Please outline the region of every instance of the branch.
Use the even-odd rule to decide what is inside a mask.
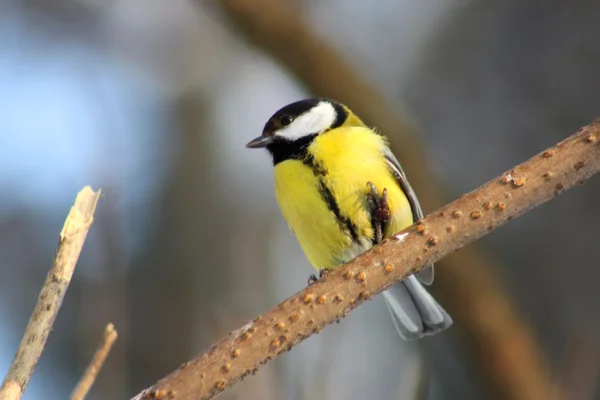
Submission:
[[[95,381],[100,370],[118,336],[113,324],[109,323],[105,328],[104,335],[100,344],[90,363],[84,373],[71,395],[70,400],[83,400],[86,396]]]
[[[12,364],[0,389],[0,400],[17,400],[21,398],[38,362],[68,287],[86,237],[93,220],[93,216],[101,191],[95,192],[87,185],[79,192],[62,228],[57,251],[51,268],[42,287],[38,300]]]
[[[134,400],[175,397],[179,399],[210,399],[249,374],[254,374],[261,366],[294,346],[382,291],[410,275],[452,253],[499,227],[508,221],[549,200],[573,186],[581,184],[600,170],[600,119],[560,143],[431,214],[416,224],[387,239],[379,245],[331,272],[322,279],[287,299],[276,307],[231,333],[217,343],[205,353],[200,355],[136,396]]]
[[[392,108],[378,91],[364,80],[342,56],[317,36],[314,29],[304,22],[299,11],[278,0],[218,0],[245,40],[253,43],[281,64],[313,93],[333,98],[349,106],[368,124],[375,126],[390,137],[394,152],[401,161],[424,210],[434,210],[451,198],[440,190],[442,186],[424,164],[425,154],[424,147],[405,115],[399,115],[397,103]],[[443,260],[436,269],[437,283],[432,289],[436,297],[452,315],[458,335],[475,358],[477,367],[497,397],[516,399],[547,398],[553,380],[543,353],[532,331],[504,290],[502,280],[495,271],[503,268],[474,245]],[[469,303],[473,308],[463,307]]]

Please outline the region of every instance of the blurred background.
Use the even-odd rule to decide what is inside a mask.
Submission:
[[[426,212],[474,188],[563,138],[600,115],[600,23],[599,1],[522,0],[460,1],[260,0],[168,0],[0,0],[0,377],[8,370],[54,254],[59,231],[77,192],[87,183],[104,191],[96,217],[60,314],[24,399],[65,399],[90,359],[108,321],[114,322],[120,336],[88,399],[123,399],[136,394],[237,327],[304,287],[312,270],[278,212],[272,189],[272,165],[266,152],[245,150],[244,144],[259,134],[268,117],[284,104],[313,94],[338,96],[360,115],[365,102],[405,124],[403,130],[384,129],[401,160],[418,155],[419,166],[408,159],[407,171],[419,194],[433,187],[436,195],[425,194]],[[561,393],[565,399],[600,399],[600,232],[600,181],[597,177],[477,242],[482,281],[441,265],[432,290],[457,321],[445,334],[409,344],[398,340],[381,298],[376,298],[221,395],[222,399],[441,399],[524,398],[510,373],[522,368]],[[307,54],[306,34],[316,39],[316,49],[345,66],[357,81],[318,69]],[[478,293],[496,293],[506,312],[479,306]],[[512,331],[526,339],[496,346],[493,337],[510,337]],[[383,129],[391,125],[374,117],[366,120]],[[252,24],[252,18],[273,21],[268,24]],[[287,37],[274,31],[295,28]],[[534,362],[520,362],[529,353]]]

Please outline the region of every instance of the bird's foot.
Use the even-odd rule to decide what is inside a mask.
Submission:
[[[391,217],[391,213],[387,198],[387,189],[384,187],[381,196],[373,183],[367,182],[370,192],[366,197],[371,208],[372,224],[375,231],[375,235],[374,239],[376,244],[380,243],[383,239],[383,230],[385,226],[389,221]]]
[[[329,272],[329,270],[325,269],[320,269],[319,272],[319,277],[317,278],[315,274],[311,274],[308,279],[308,285],[310,285],[316,282],[324,276],[328,274]]]

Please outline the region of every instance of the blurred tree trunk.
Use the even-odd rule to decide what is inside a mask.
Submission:
[[[172,131],[172,141],[177,152],[173,157],[174,165],[160,201],[155,219],[154,237],[148,245],[142,257],[134,261],[129,281],[131,336],[130,354],[133,367],[130,383],[134,391],[147,386],[188,359],[198,350],[197,342],[203,347],[209,345],[212,338],[195,336],[194,321],[214,321],[214,309],[221,293],[227,292],[230,280],[229,257],[222,244],[228,231],[226,219],[220,217],[218,203],[211,180],[212,154],[210,135],[203,132],[206,111],[201,97],[193,91],[181,96],[175,104],[175,118]],[[158,291],[162,295],[154,296]]]

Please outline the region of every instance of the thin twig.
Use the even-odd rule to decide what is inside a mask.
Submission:
[[[263,365],[349,312],[360,304],[413,273],[463,247],[511,220],[549,200],[568,189],[583,182],[600,170],[600,119],[560,143],[431,214],[422,220],[328,274],[322,279],[287,299],[276,307],[231,333],[217,343],[205,353],[198,356],[138,395],[133,399],[138,400],[169,396],[179,399],[210,399],[249,374],[253,374]],[[552,398],[556,393],[548,387],[546,399]],[[416,230],[416,224],[424,227]]]
[[[63,300],[88,232],[93,221],[93,216],[100,194],[100,189],[96,193],[87,185],[79,192],[62,228],[57,251],[51,268],[42,287],[38,300],[23,337],[16,355],[0,389],[0,400],[17,400],[21,398],[38,362]]]
[[[97,377],[99,372],[103,365],[112,347],[118,336],[113,324],[109,323],[105,329],[103,337],[91,361],[71,395],[70,400],[83,400],[86,396]]]
[[[368,124],[374,126],[390,137],[393,149],[407,174],[424,210],[434,210],[451,197],[440,190],[443,186],[423,162],[427,157],[415,126],[396,101],[393,106],[348,63],[344,56],[327,44],[289,3],[276,0],[218,0],[220,4],[240,32],[243,39],[250,41],[281,64],[314,94],[329,97],[346,104]],[[500,398],[522,399],[545,398],[554,381],[547,361],[532,330],[506,292],[500,274],[496,273],[503,267],[476,246],[470,247],[442,260],[436,269],[437,284],[431,288],[434,295],[452,315],[458,335],[463,341],[463,347],[473,355],[476,367],[492,393]],[[469,303],[473,308],[463,307]]]

